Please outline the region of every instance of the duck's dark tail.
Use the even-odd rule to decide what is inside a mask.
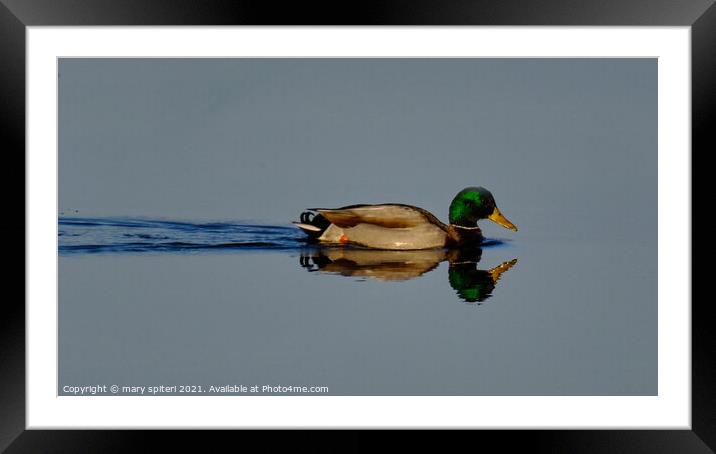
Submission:
[[[322,235],[325,230],[329,227],[330,223],[326,218],[319,213],[319,215],[311,211],[303,211],[300,216],[300,221],[294,221],[293,223],[308,235],[310,239],[316,239]]]

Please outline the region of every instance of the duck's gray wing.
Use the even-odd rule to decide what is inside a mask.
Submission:
[[[346,228],[353,227],[359,224],[371,224],[388,228],[407,228],[419,226],[428,223],[433,224],[445,230],[445,225],[429,212],[421,208],[409,205],[399,204],[376,204],[374,205],[353,205],[334,209],[316,208],[310,209],[320,213],[332,223],[339,227]]]

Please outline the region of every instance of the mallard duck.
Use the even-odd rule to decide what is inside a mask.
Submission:
[[[479,245],[484,239],[481,230],[477,225],[478,220],[489,219],[510,230],[517,231],[517,227],[502,215],[495,203],[494,197],[487,189],[480,187],[468,187],[459,192],[452,201],[449,208],[449,224],[442,223],[436,216],[424,209],[415,206],[395,203],[350,205],[339,208],[310,208],[301,214],[300,221],[294,223],[308,235],[309,239],[328,244],[350,244],[375,249],[406,250],[461,247],[468,245]]]

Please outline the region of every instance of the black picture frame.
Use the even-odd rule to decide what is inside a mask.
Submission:
[[[335,4],[292,2],[278,5],[273,2],[214,0],[195,2],[168,0],[98,0],[82,2],[71,0],[0,0],[0,110],[3,157],[19,159],[24,170],[25,132],[25,34],[27,26],[97,25],[451,25],[662,26],[691,26],[692,35],[692,158],[715,149],[709,120],[714,109],[716,92],[716,7],[713,0],[686,0],[679,2],[667,0],[543,0],[539,2],[520,0],[441,0],[390,0]],[[491,440],[510,448],[520,445],[532,452],[656,452],[704,453],[716,451],[716,339],[710,327],[712,318],[707,317],[709,301],[692,297],[692,430],[639,430],[455,431],[447,438],[476,448]],[[147,450],[149,444],[171,440],[185,444],[189,432],[170,431],[48,430],[25,430],[25,299],[7,292],[0,317],[0,451],[9,453],[30,452],[130,452]],[[362,431],[333,431],[332,435],[346,436],[339,442],[332,442],[295,431],[288,434],[293,446],[310,451],[370,449],[369,433]],[[264,432],[241,432],[241,442],[244,447],[260,437],[263,444],[280,439]],[[424,433],[412,432],[399,443],[404,449],[406,440],[418,444],[424,443]],[[202,438],[224,443],[234,432],[223,431]],[[18,231],[16,217],[2,224],[7,236]],[[17,186],[13,185],[4,192],[11,195]],[[12,213],[25,212],[24,203]],[[382,444],[385,449],[393,447],[389,441]],[[7,269],[20,269],[12,264]],[[23,230],[27,227],[22,216]]]

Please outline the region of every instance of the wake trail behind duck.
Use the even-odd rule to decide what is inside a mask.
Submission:
[[[187,253],[233,251],[298,251],[307,247],[305,234],[293,225],[271,225],[234,222],[199,222],[132,218],[60,217],[58,224],[59,255],[131,253]],[[499,240],[488,240],[484,247],[497,246],[505,243]]]

